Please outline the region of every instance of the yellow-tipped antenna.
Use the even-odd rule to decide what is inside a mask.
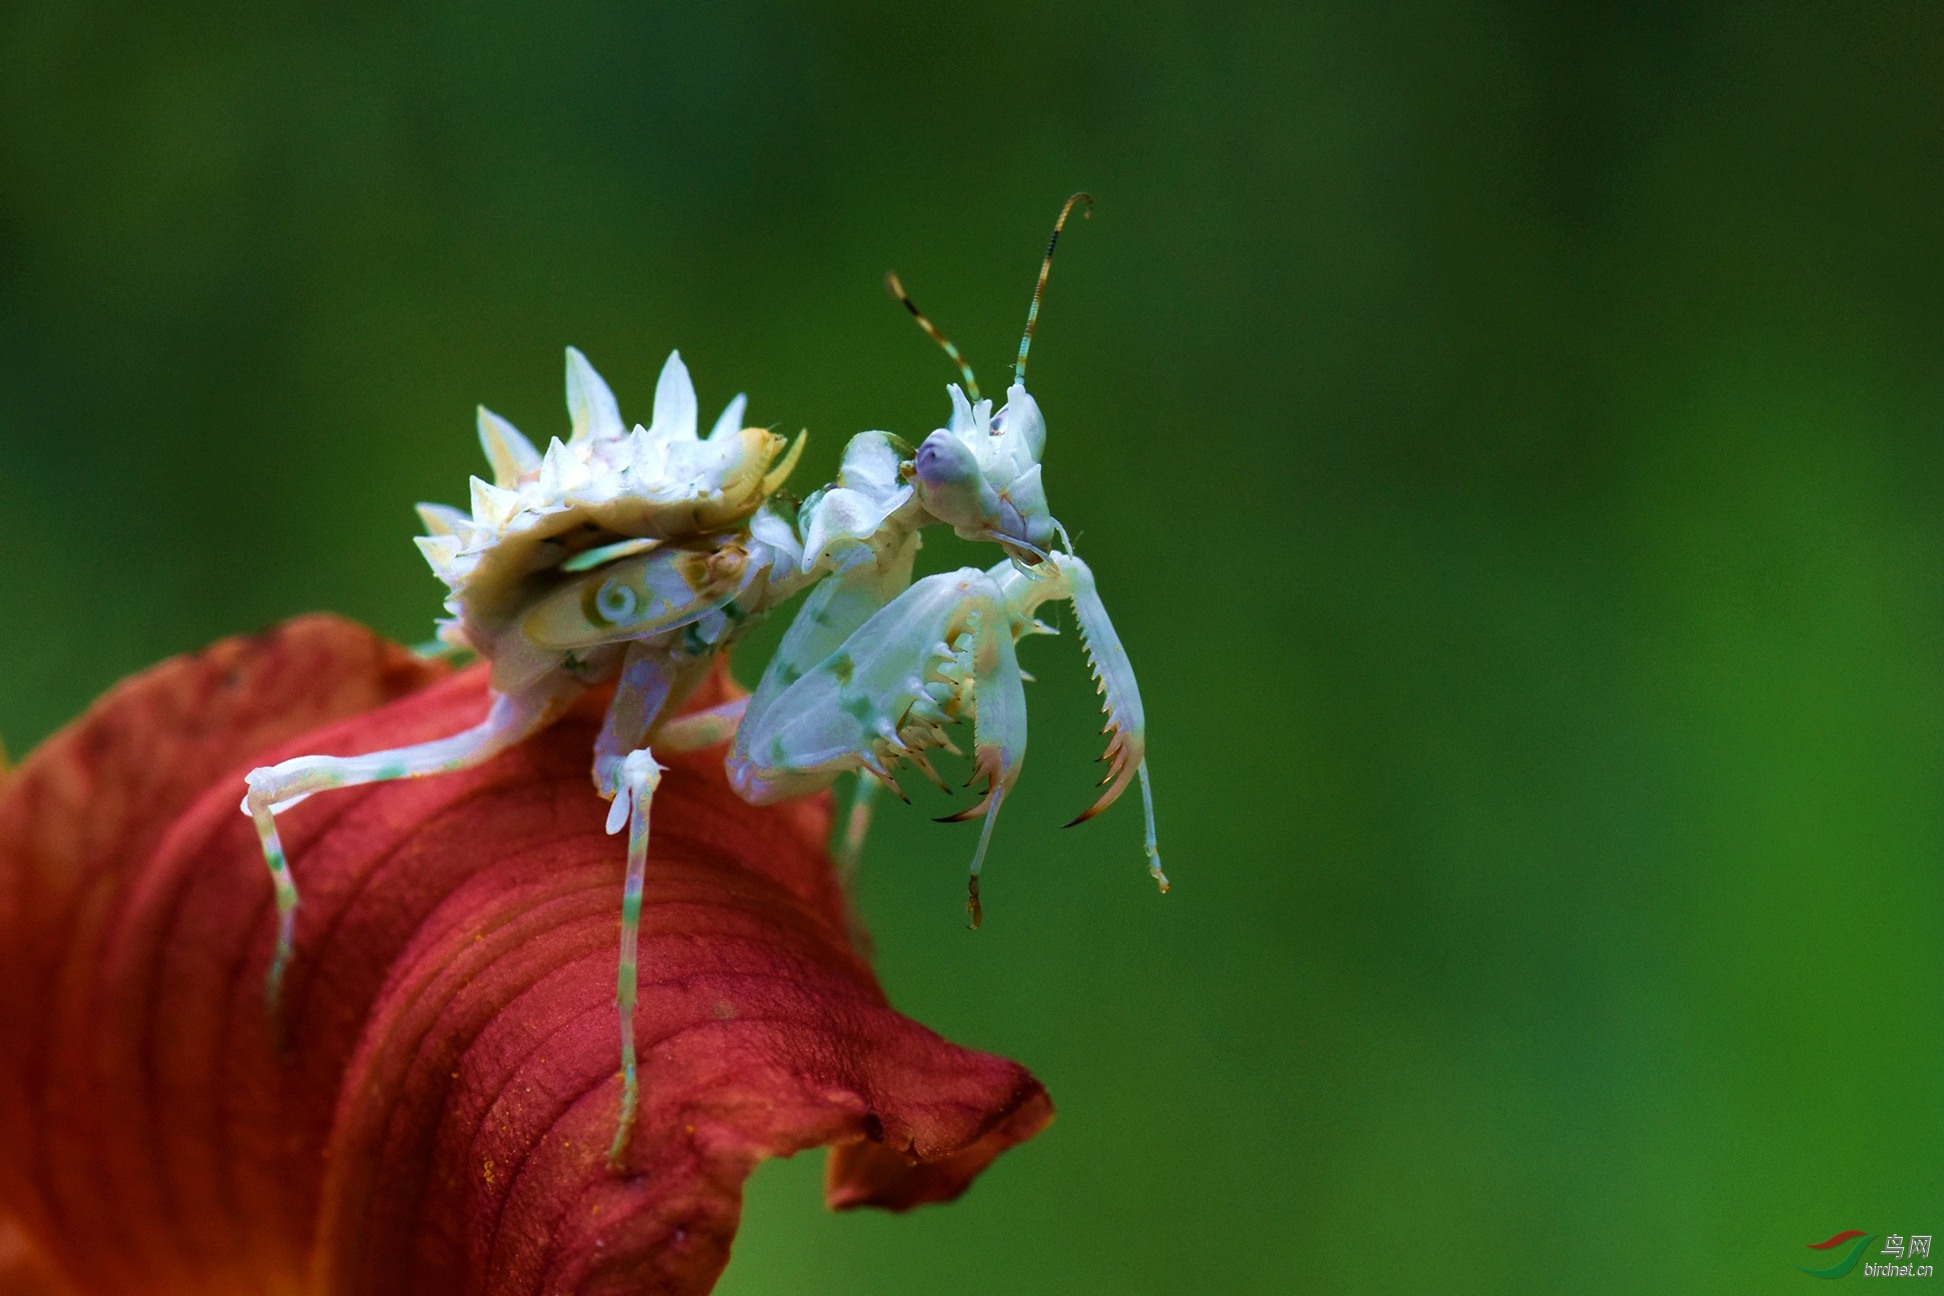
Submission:
[[[1076,203],[1084,200],[1087,205],[1082,217],[1089,218],[1095,201],[1087,192],[1077,192],[1067,199],[1057,219],[1049,241],[1030,304],[1028,318],[1017,356],[1014,378],[1015,383],[1022,385],[1029,350],[1043,293],[1055,252],[1065,221]]]
[[[976,403],[980,398],[979,389],[972,369],[952,342],[935,326],[906,293],[895,272],[888,272],[886,278],[887,289],[894,298],[903,304],[926,334],[940,346],[961,371],[969,399]]]

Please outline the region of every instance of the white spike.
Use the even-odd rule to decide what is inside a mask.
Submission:
[[[656,440],[648,430],[637,424],[630,437],[629,452],[629,466],[636,480],[637,488],[644,491],[650,490],[659,482],[666,464],[666,447]]]
[[[414,541],[435,574],[442,579],[446,578],[452,563],[458,554],[458,543],[452,536],[414,536]]]
[[[677,351],[672,351],[658,379],[650,436],[659,440],[678,439],[691,441],[696,439],[698,413],[695,392],[688,372]]]
[[[499,488],[476,476],[470,479],[472,516],[476,523],[498,528],[503,526],[517,510],[519,498],[518,493]]]
[[[739,393],[729,403],[712,427],[708,438],[711,442],[724,437],[732,437],[742,430],[747,403],[746,394]]]
[[[586,440],[619,437],[624,431],[616,401],[609,387],[579,350],[570,346],[567,350],[567,403],[572,423],[571,440],[576,443]]]
[[[565,488],[567,465],[571,456],[566,447],[558,438],[553,438],[541,462],[539,488],[543,497],[551,499],[558,498]]]
[[[539,464],[539,454],[530,441],[505,419],[491,412],[483,406],[478,407],[477,420],[480,443],[493,472],[496,486],[511,487],[527,472]]]
[[[460,534],[460,528],[470,521],[462,511],[445,505],[432,503],[421,503],[416,506],[416,511],[429,536],[456,536]]]
[[[477,524],[468,516],[460,512],[461,520],[455,523],[453,534],[462,546],[462,552],[471,553],[490,547],[498,533],[496,528]]]

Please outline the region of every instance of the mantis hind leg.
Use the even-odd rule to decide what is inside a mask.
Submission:
[[[300,898],[275,821],[275,814],[318,792],[385,781],[453,772],[481,764],[551,723],[579,689],[541,690],[515,695],[495,695],[484,722],[449,738],[355,757],[305,756],[254,770],[247,776],[248,791],[241,809],[253,819],[275,890],[278,925],[276,946],[265,979],[266,1005],[274,1021],[279,1013],[283,980],[294,951],[295,917]]]

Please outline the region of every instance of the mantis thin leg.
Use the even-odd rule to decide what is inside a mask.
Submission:
[[[619,832],[627,822],[632,804],[631,792],[621,773],[627,760],[638,749],[645,747],[650,730],[670,697],[674,683],[666,656],[641,641],[627,647],[613,697],[608,706],[594,748],[593,777],[598,794],[611,802],[605,830],[611,835]]]
[[[836,850],[836,861],[839,878],[848,893],[853,886],[860,864],[866,836],[869,829],[875,800],[881,785],[875,777],[864,773],[858,773],[842,834]]]
[[[856,885],[863,847],[877,796],[882,786],[876,777],[861,771],[857,775],[841,836],[834,849],[834,860],[838,882],[847,902],[846,924],[848,934],[854,947],[868,959],[873,957],[874,943],[857,909]]]
[[[619,764],[608,825],[610,833],[618,830],[625,816],[629,837],[616,988],[622,1063],[623,1094],[616,1131],[607,1156],[611,1167],[619,1168],[640,1107],[640,1083],[635,1034],[635,1012],[639,991],[639,930],[650,834],[650,812],[663,770],[645,746],[628,754]],[[655,668],[658,660],[647,654],[631,654],[601,737],[602,745],[610,744],[631,726],[638,728],[650,723],[668,693],[666,681]],[[739,699],[670,721],[659,730],[656,742],[665,751],[696,750],[728,741],[746,708],[746,699]]]
[[[747,709],[749,700],[745,697],[678,717],[663,724],[657,735],[656,746],[665,752],[680,752],[700,750],[726,743],[733,738]]]
[[[282,982],[293,952],[295,915],[300,899],[275,822],[275,814],[318,792],[378,782],[453,772],[481,764],[548,725],[571,699],[573,690],[537,690],[526,694],[495,696],[483,723],[445,739],[356,757],[304,756],[252,771],[247,778],[248,792],[241,807],[254,821],[274,887],[278,917],[277,943],[265,981],[266,1005],[274,1020],[279,1010]]]
[[[1138,777],[1142,795],[1145,818],[1145,852],[1150,860],[1149,871],[1156,881],[1161,892],[1166,893],[1171,885],[1163,869],[1158,847],[1153,796],[1147,764],[1144,758],[1138,768]]]
[[[623,1092],[616,1130],[608,1155],[609,1166],[616,1168],[630,1138],[639,1105],[639,1075],[634,1025],[638,988],[639,927],[650,833],[650,810],[661,772],[644,742],[671,693],[672,683],[665,655],[638,641],[627,648],[617,686],[595,746],[594,779],[600,794],[611,799],[605,830],[612,835],[626,827],[629,833],[616,986]]]
[[[662,771],[646,747],[633,753],[623,762],[620,778],[630,803],[628,860],[623,899],[620,948],[616,988],[622,1058],[623,1089],[621,1109],[608,1155],[609,1166],[618,1168],[631,1135],[639,1107],[640,1091],[635,1034],[635,1011],[638,994],[638,954],[639,930],[650,830],[650,808]]]
[[[975,854],[968,871],[967,902],[968,928],[976,930],[982,925],[982,907],[980,895],[980,877],[984,860],[996,822],[997,814],[1004,797],[1003,791],[996,791],[990,795],[985,807],[984,820]]]

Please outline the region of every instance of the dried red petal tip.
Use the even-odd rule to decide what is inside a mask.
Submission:
[[[236,810],[245,769],[304,751],[365,752],[455,732],[484,710],[483,674],[448,675],[344,621],[314,617],[164,664],[122,685],[33,755],[0,788],[0,1206],[77,1293],[303,1290],[320,1293],[707,1292],[727,1259],[746,1175],[760,1159],[829,1144],[828,1202],[901,1208],[954,1198],[997,1155],[1051,1119],[1045,1090],[1016,1063],[959,1048],[893,1011],[846,933],[853,921],[821,846],[829,824],[826,799],[758,809],[737,800],[708,754],[673,759],[657,799],[640,953],[643,1110],[620,1176],[603,1165],[620,1098],[613,990],[623,859],[588,777],[598,698],[535,740],[471,772],[324,794],[280,816],[304,901],[285,999],[288,1057],[273,1051],[260,994],[274,929],[270,889],[250,823]],[[727,696],[720,678],[697,705]]]

